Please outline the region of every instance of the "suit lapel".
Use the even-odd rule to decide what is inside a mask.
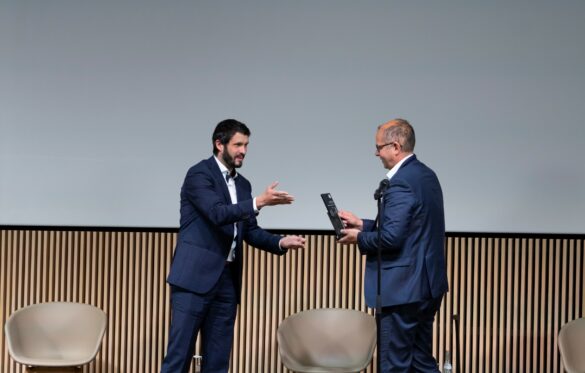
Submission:
[[[221,172],[219,167],[216,162],[214,156],[208,159],[208,165],[213,177],[220,186],[220,190],[221,190],[225,200],[226,204],[231,204],[231,199],[227,185],[224,176]]]

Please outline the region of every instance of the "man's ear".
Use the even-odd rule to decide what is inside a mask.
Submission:
[[[223,145],[219,139],[216,139],[215,142],[215,147],[218,151],[219,152],[223,152],[224,145]]]

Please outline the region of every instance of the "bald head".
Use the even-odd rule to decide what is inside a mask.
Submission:
[[[393,142],[397,142],[400,146],[403,152],[407,153],[411,153],[414,151],[415,143],[415,133],[413,128],[407,120],[398,118],[389,121],[379,126],[377,131],[382,131],[384,140],[386,143]]]

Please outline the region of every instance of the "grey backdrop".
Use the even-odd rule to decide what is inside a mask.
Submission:
[[[232,116],[248,124],[252,131],[249,153],[241,172],[250,179],[257,195],[274,179],[298,198],[294,205],[263,209],[258,221],[266,228],[330,229],[319,194],[330,191],[340,207],[371,218],[376,212],[372,192],[386,172],[374,154],[375,126],[394,117],[409,118],[417,133],[416,155],[437,172],[444,190],[448,231],[585,233],[585,42],[585,1],[380,1],[308,0],[249,2],[239,1],[161,1],[1,0],[0,5],[0,224],[178,227],[179,190],[188,167],[211,154],[211,131],[218,121]]]

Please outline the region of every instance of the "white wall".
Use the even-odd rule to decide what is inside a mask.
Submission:
[[[257,194],[274,179],[298,198],[294,205],[263,209],[258,221],[266,228],[331,228],[318,194],[331,191],[339,206],[368,217],[376,213],[372,193],[385,172],[373,151],[376,125],[398,116],[410,120],[417,133],[416,155],[438,173],[445,195],[448,231],[585,233],[585,99],[585,1],[470,2],[313,0],[252,2],[127,0],[123,1],[7,0],[0,3],[0,224],[178,227],[179,190],[188,167],[211,154],[211,133],[216,123],[231,116],[244,122],[253,130],[249,152],[241,172],[251,180]]]

